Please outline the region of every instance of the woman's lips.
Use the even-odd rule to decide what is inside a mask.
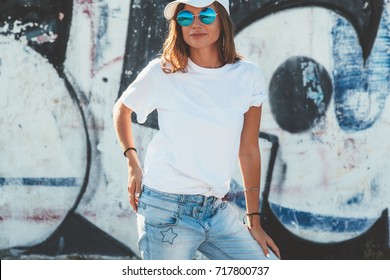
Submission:
[[[189,35],[192,37],[201,37],[206,35],[206,33],[194,33]]]

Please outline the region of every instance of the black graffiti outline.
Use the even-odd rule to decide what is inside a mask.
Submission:
[[[238,34],[244,28],[253,22],[272,14],[289,9],[303,7],[322,7],[333,11],[345,17],[352,25],[358,34],[359,42],[362,47],[364,61],[368,58],[372,49],[377,33],[384,6],[384,0],[355,0],[352,6],[351,1],[345,0],[259,0],[243,1],[237,0],[232,1],[231,8],[232,19],[236,26]]]

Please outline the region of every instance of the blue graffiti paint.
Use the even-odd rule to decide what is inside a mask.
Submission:
[[[283,224],[287,226],[290,225],[295,227],[297,226],[302,229],[309,229],[314,231],[318,230],[320,232],[361,232],[367,230],[377,219],[357,218],[352,218],[329,216],[321,215],[308,212],[300,211],[293,209],[288,208],[278,205],[270,203],[271,208],[274,213]]]
[[[326,109],[324,102],[325,96],[324,90],[323,92],[320,81],[320,76],[318,72],[317,65],[311,61],[302,62],[301,66],[303,82],[303,87],[306,88],[307,98],[311,100],[317,107],[320,114],[324,113]]]
[[[2,177],[4,178],[0,178],[0,187],[9,185],[32,186],[58,187],[76,187],[80,186],[80,184],[81,180],[77,178],[72,177],[62,178],[6,178]]]
[[[357,205],[361,204],[364,198],[364,194],[363,193],[359,193],[347,200],[346,204],[349,205],[357,204]]]
[[[337,18],[332,32],[333,38],[333,48],[334,70],[333,75],[335,91],[335,109],[336,117],[340,126],[344,131],[353,132],[364,130],[369,128],[380,118],[387,98],[390,92],[390,50],[390,36],[389,17],[386,11],[384,11],[379,27],[377,37],[370,55],[364,65],[362,52],[357,37],[353,28],[344,18]]]
[[[233,179],[232,179],[230,183],[230,190],[224,199],[235,204],[236,205],[241,209],[245,209],[246,208],[245,197],[243,190],[243,186]]]
[[[97,35],[96,41],[97,39],[97,46],[95,54],[95,60],[97,65],[100,65],[104,63],[104,57],[102,52],[101,51],[108,47],[111,43],[107,41],[107,36],[106,36],[108,28],[108,21],[111,15],[109,13],[109,7],[107,3],[100,3],[98,7],[99,15],[99,20],[96,32],[97,32],[96,37]]]

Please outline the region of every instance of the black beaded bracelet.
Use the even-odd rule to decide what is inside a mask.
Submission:
[[[246,213],[246,216],[249,217],[249,225],[251,228],[252,224],[252,218],[255,214],[256,215],[260,216],[261,214],[258,212],[254,212],[252,213]]]
[[[126,154],[129,150],[134,150],[137,154],[137,152],[136,148],[132,147],[130,147],[126,149],[123,154],[126,158],[127,157]]]

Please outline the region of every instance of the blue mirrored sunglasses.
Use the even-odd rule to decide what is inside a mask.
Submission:
[[[201,22],[207,25],[211,24],[215,21],[217,14],[212,8],[208,7],[203,9],[202,9],[198,15]],[[189,26],[194,22],[195,16],[191,11],[185,10],[183,10],[178,13],[177,17],[177,21],[180,25],[185,27]]]

